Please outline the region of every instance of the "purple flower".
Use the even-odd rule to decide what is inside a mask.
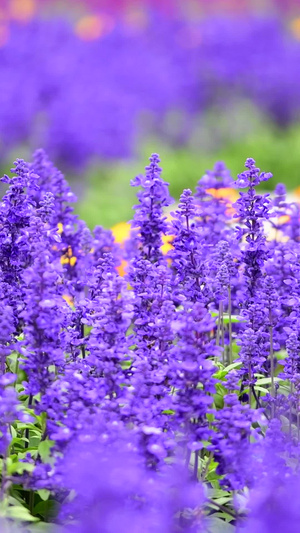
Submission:
[[[61,342],[61,330],[64,320],[64,308],[65,304],[57,289],[60,280],[60,276],[56,267],[51,261],[51,255],[46,251],[42,242],[36,250],[36,258],[32,266],[27,269],[23,276],[25,285],[25,306],[21,315],[24,322],[24,338],[22,352],[24,356],[22,366],[26,372],[28,378],[27,391],[33,395],[46,390],[55,377],[55,369],[61,369],[64,364],[64,354]]]
[[[202,488],[191,481],[182,468],[172,468],[164,469],[161,474],[145,469],[139,456],[134,449],[134,443],[126,438],[126,433],[120,435],[117,441],[109,446],[92,438],[93,451],[89,443],[77,442],[69,449],[61,468],[64,485],[76,491],[73,501],[64,505],[61,514],[62,519],[72,519],[70,525],[65,528],[65,532],[87,533],[101,527],[102,533],[117,533],[121,527],[122,532],[138,533],[142,530],[148,533],[171,533],[184,524],[185,532],[204,531],[205,523],[201,510],[204,498]]]
[[[224,397],[224,407],[214,413],[214,418],[213,427],[215,431],[212,437],[209,449],[213,450],[214,457],[218,464],[217,469],[217,474],[221,476],[220,485],[230,490],[237,490],[242,489],[253,482],[253,464],[247,460],[251,455],[254,444],[250,442],[250,436],[252,439],[258,434],[253,428],[253,424],[261,420],[261,413],[252,409],[247,405],[241,404],[235,390],[239,389],[238,380],[238,373],[233,373],[228,375],[227,384],[229,391]]]
[[[161,169],[159,165],[160,160],[158,154],[153,154],[150,158],[150,165],[146,167],[146,172],[145,176],[137,176],[131,183],[132,186],[142,187],[142,190],[137,193],[139,204],[135,206],[135,213],[131,228],[136,228],[137,232],[136,237],[139,246],[141,258],[154,262],[162,260],[162,253],[160,249],[162,242],[162,235],[167,233],[168,226],[166,222],[166,218],[163,213],[163,207],[169,206],[173,201],[169,195],[168,184],[161,179]]]
[[[1,418],[0,435],[0,455],[5,458],[7,451],[7,449],[12,438],[9,427],[10,423],[11,424],[17,419],[19,415],[17,407],[18,403],[17,395],[15,389],[11,386],[17,378],[14,374],[7,374],[0,376],[0,414]]]
[[[6,358],[11,352],[14,346],[14,338],[16,319],[13,308],[8,304],[7,300],[7,296],[6,285],[0,284],[1,295],[0,306],[0,375],[4,374],[6,370]]]
[[[172,215],[171,227],[169,231],[174,237],[172,244],[173,248],[168,254],[172,262],[172,267],[175,272],[173,284],[175,301],[181,302],[186,299],[192,301],[202,301],[207,302],[210,296],[208,287],[206,284],[206,269],[203,261],[201,237],[195,221],[198,213],[196,204],[191,190],[185,189],[181,195],[178,207]]]
[[[258,533],[279,533],[284,530],[287,533],[297,533],[300,516],[297,495],[299,491],[299,476],[294,474],[284,475],[284,469],[281,476],[275,475],[270,468],[268,478],[250,494],[250,510],[249,519],[247,520],[246,527],[240,530],[246,533],[251,533],[254,531]]]
[[[182,435],[179,439],[191,449],[201,449],[201,441],[208,439],[211,433],[206,414],[212,410],[212,395],[215,391],[215,380],[213,376],[215,368],[211,358],[219,354],[213,341],[209,340],[209,332],[214,328],[214,321],[201,303],[198,302],[178,312],[171,326],[177,334],[177,341],[171,350],[170,369],[170,382],[173,387],[174,393],[172,397],[172,402],[175,413],[173,420],[176,428],[180,428]]]
[[[20,310],[23,304],[22,285],[22,274],[24,270],[32,261],[30,253],[30,243],[28,237],[28,230],[31,218],[34,214],[34,204],[28,194],[28,189],[30,185],[36,188],[36,180],[37,176],[30,171],[26,163],[22,160],[16,160],[15,166],[12,170],[16,175],[11,178],[5,175],[2,179],[3,182],[9,184],[9,189],[5,194],[0,205],[0,258],[1,280],[7,287],[10,304],[16,310]],[[16,327],[18,327],[18,320],[16,314]]]

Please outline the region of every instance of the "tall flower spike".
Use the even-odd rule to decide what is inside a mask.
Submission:
[[[271,173],[260,172],[260,169],[256,167],[255,162],[252,158],[246,160],[245,166],[248,170],[238,175],[236,182],[237,188],[249,188],[247,193],[240,192],[240,197],[234,205],[236,212],[235,218],[239,218],[239,224],[236,229],[236,233],[237,239],[245,238],[245,245],[242,254],[242,260],[245,269],[244,276],[246,284],[246,301],[252,302],[255,295],[255,291],[262,276],[262,268],[268,256],[266,245],[266,239],[263,226],[263,222],[270,217],[271,201],[268,194],[261,195],[256,193],[255,187],[264,181],[266,181],[272,177]],[[241,223],[245,224],[242,227]]]
[[[9,189],[5,194],[0,205],[0,261],[1,281],[6,287],[6,296],[14,310],[15,322],[15,328],[20,327],[17,311],[21,310],[23,306],[22,281],[22,272],[32,261],[30,247],[30,239],[28,233],[31,218],[35,211],[35,205],[28,193],[29,186],[36,189],[36,184],[37,176],[31,171],[29,171],[28,165],[22,160],[17,160],[12,170],[15,174],[11,179],[6,175],[0,180],[9,185]]]
[[[28,268],[24,276],[26,285],[25,302],[25,310],[21,313],[25,323],[24,332],[24,347],[22,351],[25,357],[22,365],[28,376],[28,384],[27,389],[32,395],[45,391],[55,376],[55,372],[49,368],[53,365],[60,369],[64,363],[64,355],[60,340],[60,334],[64,318],[62,311],[65,301],[58,295],[57,284],[59,280],[59,275],[54,265],[49,262],[49,255],[42,246],[37,252],[36,259],[32,266]]]
[[[236,236],[238,241],[242,241],[241,246],[242,288],[240,292],[240,307],[243,315],[247,321],[241,325],[242,330],[238,344],[240,344],[240,357],[243,365],[240,371],[249,386],[249,400],[250,406],[252,401],[252,392],[255,396],[254,385],[256,380],[254,376],[255,372],[260,372],[269,354],[268,339],[268,314],[264,307],[261,292],[263,288],[263,277],[265,265],[269,256],[263,224],[271,216],[271,201],[268,194],[261,195],[256,193],[255,187],[272,176],[270,173],[261,172],[256,166],[254,159],[248,158],[245,164],[247,170],[237,176],[236,187],[249,189],[246,193],[240,191],[240,197],[234,205],[236,212],[235,218],[239,218],[239,224],[236,228]]]
[[[207,171],[205,175],[199,180],[196,188],[195,199],[198,209],[196,222],[203,246],[202,251],[206,259],[206,254],[210,254],[212,245],[216,245],[220,239],[229,239],[233,232],[232,226],[230,225],[232,217],[232,199],[233,193],[232,188],[234,183],[231,174],[222,161],[216,163],[212,171]]]
[[[259,411],[250,408],[249,405],[241,405],[236,392],[229,392],[224,397],[224,407],[214,413],[214,419],[213,426],[215,430],[212,439],[212,444],[208,447],[214,452],[214,457],[218,464],[216,472],[221,476],[220,485],[230,490],[237,490],[242,489],[251,483],[253,474],[253,462],[248,462],[251,455],[253,443],[250,442],[250,437],[252,438],[256,435],[256,431],[251,426],[261,420],[261,415]]]
[[[67,522],[65,533],[87,533],[98,530],[100,522],[103,533],[115,533],[119,531],[123,533],[170,533],[183,530],[182,525],[185,533],[202,533],[208,529],[202,508],[204,501],[204,492],[200,483],[194,483],[189,477],[185,469],[170,465],[161,473],[145,468],[136,450],[136,443],[131,432],[126,438],[118,436],[113,442],[110,437],[109,446],[94,435],[92,449],[90,442],[74,441],[63,458],[61,470],[65,486],[74,491],[74,499],[65,499],[60,515],[60,519]]]
[[[8,446],[12,439],[10,428],[10,424],[21,418],[21,414],[18,408],[18,401],[15,389],[11,385],[15,382],[18,377],[13,374],[7,373],[4,375],[0,376],[0,447],[0,456],[5,458]]]
[[[169,231],[174,237],[172,244],[173,248],[169,251],[168,256],[171,260],[172,264],[172,268],[175,272],[174,281],[174,299],[179,302],[184,300],[197,301],[208,301],[210,295],[208,287],[206,285],[206,277],[205,266],[202,259],[202,249],[200,241],[199,234],[195,221],[197,210],[194,198],[190,189],[185,189],[181,195],[178,207],[176,211],[172,213],[171,227]]]
[[[87,344],[88,355],[87,362],[93,370],[93,374],[100,377],[103,384],[103,398],[99,398],[107,410],[121,409],[117,400],[122,394],[122,386],[126,381],[126,377],[121,365],[128,355],[131,340],[127,333],[133,314],[132,293],[127,290],[127,284],[116,272],[113,257],[109,254],[105,254],[103,259],[100,259],[95,271],[91,285],[91,295],[90,310],[83,322],[88,323],[92,328]]]
[[[300,485],[299,474],[291,473],[287,474],[284,468],[282,467],[279,475],[274,473],[273,469],[269,467],[266,478],[262,482],[261,478],[258,484],[254,490],[250,492],[249,510],[250,510],[246,525],[240,530],[246,533],[279,533],[283,531],[290,533],[297,533],[300,519],[300,513],[297,495],[300,489]]]
[[[16,319],[14,315],[14,311],[12,307],[8,304],[7,298],[7,294],[5,289],[5,296],[2,292],[3,288],[0,285],[0,375],[4,375],[6,368],[6,358],[11,352],[13,348],[13,335],[15,331],[15,325]]]
[[[170,386],[168,380],[170,350],[174,339],[174,333],[171,326],[175,311],[172,299],[171,271],[166,264],[153,263],[141,259],[131,264],[129,275],[129,281],[134,293],[133,303],[134,307],[133,329],[134,335],[134,348],[131,352],[133,359],[130,371],[131,375],[130,382],[133,388],[133,392],[123,413],[130,417],[139,428],[141,439],[141,445],[145,452],[147,458],[152,465],[161,460],[167,455],[169,446],[166,442],[169,437],[167,430],[169,417],[162,412],[170,407]]]
[[[1,405],[0,409],[1,413],[0,441],[0,456],[5,457],[8,446],[12,438],[11,434],[9,430],[9,424],[13,423],[17,417],[16,408],[17,401],[17,397],[14,389],[5,386],[10,385],[15,381],[16,377],[11,374],[7,374],[0,377],[0,391]]]
[[[215,380],[213,376],[215,369],[212,358],[218,355],[219,351],[214,342],[209,340],[209,332],[214,328],[214,321],[203,305],[197,301],[191,309],[184,309],[177,313],[176,320],[173,321],[172,326],[178,337],[177,343],[173,346],[170,356],[170,383],[174,387],[173,406],[175,413],[173,418],[176,428],[182,430],[179,438],[188,449],[197,453],[202,446],[201,441],[208,440],[211,433],[206,413],[211,412],[213,400],[212,395],[215,391]]]
[[[286,342],[286,349],[288,356],[283,362],[284,367],[283,371],[278,375],[285,380],[289,380],[290,388],[288,399],[288,406],[289,430],[290,436],[292,433],[292,425],[294,421],[299,435],[300,429],[299,411],[300,407],[300,354],[299,328],[290,334]]]
[[[92,259],[89,255],[82,252],[81,241],[82,243],[82,232],[87,233],[85,223],[79,220],[77,215],[74,214],[74,209],[72,205],[77,199],[71,190],[62,173],[56,169],[54,165],[50,162],[45,152],[40,149],[35,152],[31,167],[38,175],[39,190],[31,195],[39,208],[46,192],[52,193],[54,198],[54,206],[51,219],[49,223],[54,231],[60,236],[60,242],[54,246],[53,250],[58,258],[59,257],[64,268],[67,288],[66,291],[71,297],[82,295],[85,283],[80,280],[81,275],[85,270],[86,263],[85,259]]]
[[[40,149],[33,154],[33,161],[29,167],[38,175],[37,182],[39,189],[36,191],[31,191],[34,199],[38,206],[44,193],[50,192],[54,195],[55,201],[55,210],[53,214],[53,223],[56,225],[61,223],[62,227],[74,224],[77,219],[77,216],[73,214],[73,207],[69,205],[77,201],[76,197],[72,192],[62,173],[57,170],[49,160],[47,155],[44,150]]]
[[[142,258],[153,262],[162,261],[162,253],[160,249],[162,245],[162,235],[167,233],[168,226],[163,212],[163,208],[169,206],[173,201],[169,195],[168,184],[161,177],[161,169],[159,166],[160,159],[158,154],[153,154],[150,158],[150,164],[146,168],[146,174],[143,176],[137,176],[130,184],[137,187],[141,186],[142,190],[137,193],[139,204],[135,206],[135,213],[131,228],[136,228],[137,232],[136,238],[139,244],[140,254]]]
[[[299,387],[300,383],[300,344],[297,332],[292,332],[287,340],[286,344],[286,348],[288,356],[283,362],[284,366],[284,370],[282,374],[283,379],[287,379],[291,381],[291,383],[296,383]]]

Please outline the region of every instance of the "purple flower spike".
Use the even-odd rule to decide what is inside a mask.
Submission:
[[[162,253],[160,249],[162,242],[162,234],[167,234],[168,226],[163,212],[163,208],[169,206],[174,200],[169,196],[168,183],[164,182],[161,177],[161,169],[158,165],[160,161],[158,154],[153,154],[150,158],[150,164],[145,169],[147,173],[143,176],[138,176],[131,182],[131,186],[142,187],[141,191],[137,193],[137,197],[140,203],[134,207],[135,213],[131,228],[136,228],[137,232],[136,237],[142,258],[154,262],[162,260]]]

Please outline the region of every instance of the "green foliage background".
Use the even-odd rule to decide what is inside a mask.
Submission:
[[[274,177],[266,185],[272,190],[277,182],[283,182],[291,192],[300,185],[300,125],[296,124],[287,129],[281,129],[273,125],[261,123],[259,129],[239,138],[226,140],[217,149],[173,148],[164,144],[160,139],[152,139],[143,145],[135,159],[131,161],[121,161],[114,163],[97,165],[90,169],[80,202],[78,211],[80,216],[92,227],[98,223],[108,227],[121,221],[131,220],[132,208],[135,202],[135,190],[129,187],[130,180],[137,174],[142,173],[151,153],[156,152],[160,153],[164,179],[170,183],[171,194],[177,199],[184,188],[194,188],[197,182],[207,169],[211,169],[216,161],[223,160],[231,171],[234,177],[243,170],[244,161],[249,157],[254,157],[259,167],[263,170],[272,172]]]

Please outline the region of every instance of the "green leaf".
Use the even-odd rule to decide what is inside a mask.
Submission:
[[[15,427],[11,425],[10,427],[11,431],[11,434],[13,439],[17,437],[17,432],[15,428],[13,428]]]
[[[226,496],[230,494],[228,491],[218,488],[214,489],[208,488],[207,491],[207,496],[211,499],[221,498]]]
[[[220,475],[216,474],[216,469],[217,465],[215,462],[213,465],[213,469],[209,471],[209,472],[206,479],[211,482],[215,481],[220,479],[221,477]],[[219,484],[218,482],[215,487],[216,489],[219,485]],[[212,482],[212,486],[214,486],[214,484]]]
[[[39,522],[32,524],[26,528],[26,532],[31,533],[53,533],[53,524],[49,523],[48,524],[44,522]],[[55,524],[55,533],[64,533],[62,528]]]
[[[13,351],[7,358],[8,365],[10,369],[13,373],[15,372],[18,359],[19,355],[19,353],[15,351]]]
[[[210,517],[208,523],[207,533],[234,533],[235,529],[234,526],[217,516],[213,515],[215,516]]]
[[[240,315],[231,315],[231,321],[232,323],[236,323],[245,322],[245,318],[244,320]],[[228,324],[229,322],[229,315],[226,313],[224,313],[223,316],[223,322],[224,324]],[[219,316],[219,312],[215,311],[210,313],[213,318],[218,318]]]
[[[241,361],[239,362],[235,362],[227,366],[226,369],[227,373],[236,368],[240,367],[242,363]]]
[[[224,406],[224,402],[223,395],[216,394],[215,396],[214,394],[214,403],[216,408],[218,409],[222,409]]]
[[[37,490],[37,493],[43,501],[47,501],[51,493],[49,490],[45,489],[39,489],[41,490]]]
[[[10,518],[18,521],[27,522],[33,522],[38,520],[36,517],[32,516],[27,508],[23,506],[17,505],[15,506],[9,506],[7,509],[5,514],[7,518]]]
[[[268,394],[270,392],[269,389],[264,388],[256,385],[254,385],[254,389],[257,391],[259,391],[265,394]]]
[[[241,366],[242,363],[240,362],[234,362],[228,366],[224,368],[223,368],[214,374],[214,376],[216,379],[223,380],[223,378],[225,378],[230,371]]]
[[[39,454],[44,462],[48,462],[50,458],[51,454],[50,451],[53,445],[54,445],[54,441],[50,440],[47,439],[40,442],[38,446],[38,450]]]
[[[16,474],[14,473],[21,474],[24,472],[32,472],[34,469],[34,464],[30,463],[21,462],[17,461],[19,462],[14,462],[10,464],[7,468],[9,475]]]
[[[45,501],[40,502],[35,506],[33,511],[34,515],[39,515],[43,517],[43,519],[47,520],[48,521],[55,518],[57,514],[58,510],[58,506],[59,507],[57,502],[53,500],[49,500]]]
[[[21,422],[17,422],[17,429],[20,430],[29,429],[38,433],[41,434],[41,430],[35,426],[32,422],[25,423]]]
[[[214,502],[215,502],[220,505],[223,505],[227,503],[232,500],[232,499],[231,495],[229,495],[219,498],[214,498]]]
[[[227,374],[227,372],[224,368],[224,370],[221,370],[214,374],[214,378],[218,379],[219,380],[223,380]]]
[[[275,356],[277,360],[278,361],[286,359],[287,355],[287,352],[285,350],[281,350],[277,352],[276,351]]]
[[[271,384],[272,380],[271,377],[266,377],[268,378],[262,378],[257,380],[255,385],[262,385]],[[276,377],[273,378],[274,382],[284,381],[280,378]]]
[[[20,450],[18,453],[18,459],[26,459],[26,455],[29,454],[30,454],[32,458],[36,459],[37,457],[38,451],[37,453],[37,448],[26,448],[21,452]]]
[[[29,439],[25,437],[21,436],[23,437],[16,437],[12,439],[11,443],[16,444],[14,443],[18,444],[29,443]]]
[[[225,387],[222,383],[216,383],[216,389],[218,394],[222,394],[223,395],[227,393],[227,389]]]
[[[121,367],[124,371],[125,370],[130,368],[132,364],[132,360],[125,360],[121,361]]]

